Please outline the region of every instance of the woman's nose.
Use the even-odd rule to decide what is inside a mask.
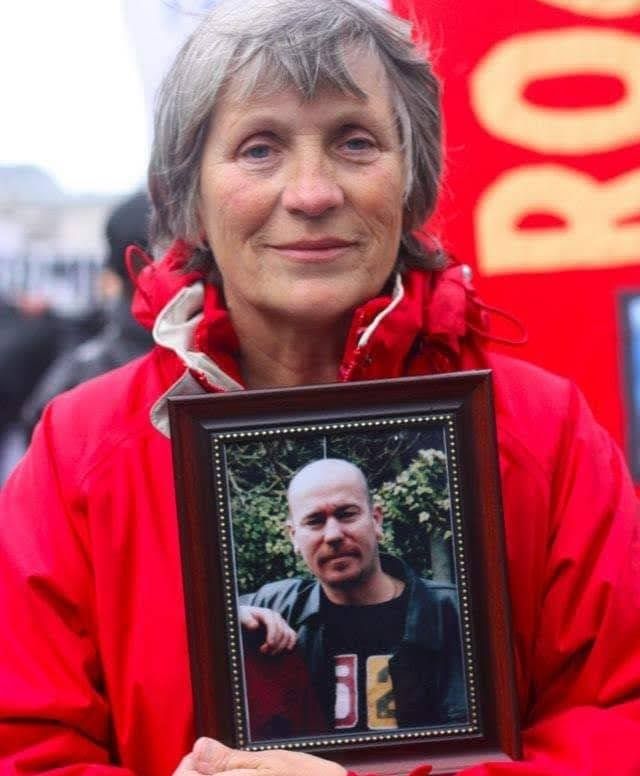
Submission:
[[[282,196],[282,204],[290,213],[310,217],[318,217],[333,209],[341,206],[344,201],[344,193],[332,174],[331,166],[328,160],[305,158],[293,166],[288,176]]]

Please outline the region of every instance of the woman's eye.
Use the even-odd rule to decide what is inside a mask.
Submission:
[[[347,139],[344,143],[344,147],[349,151],[368,151],[374,148],[374,142],[365,137],[354,137]]]
[[[269,158],[272,151],[271,147],[266,144],[257,144],[248,147],[242,150],[241,155],[246,159],[259,161]]]

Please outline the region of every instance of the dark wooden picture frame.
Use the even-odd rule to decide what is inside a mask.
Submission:
[[[517,701],[515,691],[500,490],[490,371],[480,371],[435,376],[174,398],[169,403],[197,735],[213,735],[229,745],[247,749],[287,748],[311,752],[336,760],[347,767],[384,774],[401,773],[422,762],[434,764],[434,774],[452,774],[466,766],[483,761],[516,759],[521,756]],[[454,577],[459,609],[461,664],[464,668],[466,708],[465,719],[354,734],[333,730],[271,738],[252,734],[252,714],[243,657],[244,642],[238,616],[239,592],[236,530],[229,468],[237,450],[259,443],[313,444],[318,435],[365,447],[385,434],[401,435],[416,447],[424,436],[443,439]]]

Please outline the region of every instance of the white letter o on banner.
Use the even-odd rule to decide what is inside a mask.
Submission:
[[[565,9],[581,15],[602,18],[612,18],[630,15],[640,11],[640,0],[540,0],[546,4]]]
[[[494,136],[542,153],[581,154],[606,151],[640,141],[640,37],[624,31],[586,27],[574,27],[557,30],[545,30],[510,37],[494,46],[478,64],[472,74],[470,84],[472,105],[479,122]],[[523,96],[526,85],[534,80],[578,74],[606,74],[620,79],[625,85],[625,96],[613,105],[579,108],[564,108],[537,106],[527,101]]]

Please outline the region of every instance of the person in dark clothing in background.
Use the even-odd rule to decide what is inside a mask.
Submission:
[[[107,221],[106,230],[109,252],[99,280],[101,296],[105,301],[106,324],[95,337],[59,355],[49,367],[22,406],[21,420],[29,436],[48,402],[55,396],[84,381],[123,364],[145,353],[152,346],[152,337],[133,317],[130,310],[133,290],[125,262],[125,250],[130,245],[136,245],[146,251],[148,242],[149,199],[145,192],[139,192],[128,198],[113,210]]]
[[[43,304],[27,299],[12,303],[0,298],[0,435],[4,433],[19,415],[25,396],[30,393],[50,364],[55,355],[58,337],[55,318],[51,310]]]

